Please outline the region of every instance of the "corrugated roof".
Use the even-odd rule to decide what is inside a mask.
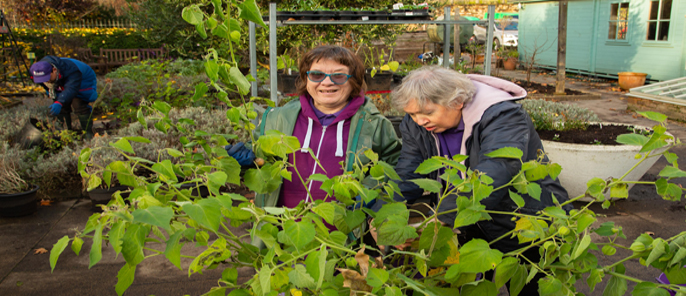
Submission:
[[[686,106],[686,77],[685,77],[675,79],[652,84],[638,87],[630,89],[630,91],[627,95],[629,96],[647,99],[679,105]]]

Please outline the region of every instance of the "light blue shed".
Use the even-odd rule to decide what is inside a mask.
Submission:
[[[682,0],[568,0],[566,67],[568,72],[588,73],[606,77],[617,77],[617,72],[642,72],[648,74],[648,79],[662,81],[686,76],[686,60],[685,31],[686,1]],[[536,51],[535,64],[556,68],[557,62],[558,9],[559,3],[555,1],[516,1],[521,3],[519,19],[519,46],[520,60],[528,58]]]

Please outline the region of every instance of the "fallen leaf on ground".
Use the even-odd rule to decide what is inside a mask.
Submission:
[[[616,212],[617,215],[625,216],[629,215],[627,213],[623,212]]]
[[[39,249],[35,249],[34,252],[35,255],[40,254],[44,254],[48,253],[48,250],[44,248],[37,248]]]
[[[52,200],[50,200],[42,199],[40,203],[41,206],[50,206],[52,204]]]
[[[645,232],[645,233],[652,236],[654,235],[654,232],[648,231]]]

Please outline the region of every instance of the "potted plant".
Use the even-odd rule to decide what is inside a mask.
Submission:
[[[278,58],[277,63],[277,69],[279,70],[277,76],[277,88],[281,93],[286,94],[290,94],[296,92],[296,83],[299,78],[299,74],[298,69],[297,60],[286,54],[283,54]]]
[[[387,57],[385,50],[370,46],[366,52],[365,50],[365,59],[364,63],[367,68],[365,75],[365,81],[367,84],[367,89],[370,91],[381,91],[390,90],[394,72],[398,69],[400,63],[392,60],[392,56],[393,50],[391,49]]]
[[[506,59],[503,60],[503,68],[506,70],[515,70],[519,56],[519,52],[516,50],[508,50],[506,54]]]
[[[39,188],[38,186],[27,183],[19,174],[16,169],[17,167],[13,160],[11,160],[6,152],[9,145],[5,142],[1,142],[2,147],[0,155],[0,216],[7,217],[15,217],[28,215],[37,211],[37,205],[36,194]]]
[[[531,117],[536,129],[543,140],[543,144],[546,153],[552,161],[561,165],[563,169],[559,177],[562,184],[567,190],[571,197],[586,194],[588,180],[592,178],[606,179],[622,177],[624,173],[640,162],[638,166],[623,178],[628,182],[626,190],[628,191],[645,173],[659,159],[655,157],[644,159],[631,159],[642,150],[640,146],[631,145],[625,134],[631,133],[633,137],[640,138],[643,142],[650,134],[649,129],[640,126],[612,123],[602,123],[592,111],[570,104],[540,100],[527,100],[521,102]],[[573,132],[588,137],[584,140],[574,140]],[[607,133],[611,133],[607,140],[601,140],[600,136]],[[664,151],[657,148],[657,152]],[[650,113],[641,113],[651,116]],[[608,198],[611,192],[607,192]]]

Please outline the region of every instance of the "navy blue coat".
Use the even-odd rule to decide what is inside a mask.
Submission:
[[[50,63],[58,69],[60,75],[55,84],[57,89],[56,100],[63,104],[71,101],[76,97],[88,102],[94,101],[97,97],[97,81],[95,73],[90,66],[80,61],[69,58],[61,58],[54,56],[45,56],[41,61]],[[47,86],[41,82],[41,85],[48,91]]]

